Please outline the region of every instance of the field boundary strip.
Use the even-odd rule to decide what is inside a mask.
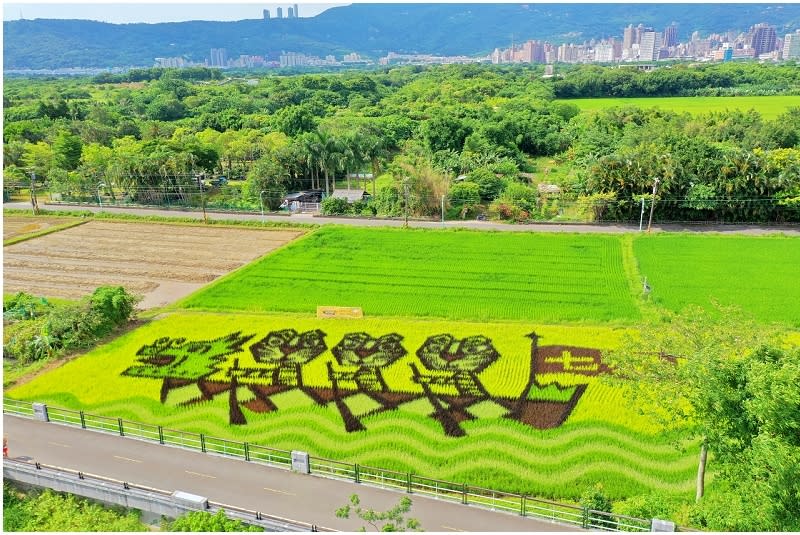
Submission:
[[[57,232],[82,225],[92,220],[87,218],[83,220],[79,220],[50,227],[40,230],[15,236],[3,241],[3,246],[9,246],[26,241],[49,234]]]
[[[342,479],[390,490],[421,494],[494,511],[500,511],[594,530],[651,532],[652,521],[638,518],[592,510],[584,507],[469,485],[427,478],[409,472],[404,473],[309,456],[309,474],[334,479]],[[100,417],[79,411],[51,407],[41,404],[3,398],[3,413],[25,418],[71,426],[79,426],[85,430],[109,433],[124,437],[156,442],[163,445],[221,455],[250,462],[257,462],[284,469],[292,469],[292,452],[210,437],[200,434],[165,429],[161,427],[110,417]],[[261,455],[252,455],[259,450]]]
[[[205,285],[201,288],[167,306],[162,308],[162,311],[177,309],[186,310],[197,309],[204,310],[200,307],[187,307],[186,302],[192,300],[193,297],[200,293],[204,293],[214,288],[222,283],[239,275],[244,271],[264,260],[264,258],[282,251],[288,247],[301,242],[317,232],[320,228],[313,228],[309,230],[297,229],[302,234],[254,259],[229,272]],[[208,309],[213,312],[216,309]]]

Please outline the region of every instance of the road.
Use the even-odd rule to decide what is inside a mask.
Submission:
[[[427,220],[409,220],[408,226],[415,228],[464,228],[480,230],[530,232],[627,233],[638,233],[638,225],[619,223],[587,224],[573,223],[545,223],[513,224],[487,221],[459,220],[442,222]],[[302,224],[334,224],[373,227],[403,227],[404,221],[400,219],[379,219],[313,216],[309,214],[300,214],[289,216],[266,215],[262,218],[258,213],[228,213],[207,211],[208,220],[239,220],[279,222]],[[800,225],[766,225],[700,224],[661,224],[652,226],[654,232],[675,231],[695,232],[717,232],[727,234],[745,234],[758,235],[780,233],[800,237]],[[127,208],[103,206],[102,211],[110,213],[202,219],[203,215],[199,211],[140,208]],[[79,206],[55,205],[40,203],[40,207],[49,211],[73,211],[78,210],[98,212],[102,209],[97,206]],[[5,209],[15,209],[30,210],[30,202],[10,202],[3,205]]]
[[[405,494],[357,484],[297,473],[220,456],[200,453],[138,440],[3,414],[3,433],[8,439],[10,456],[107,477],[169,491],[179,490],[207,497],[209,500],[344,531],[357,531],[364,523],[356,519],[337,519],[334,513],[337,508],[347,503],[350,494],[358,493],[363,506],[379,510],[391,508]],[[425,530],[443,532],[456,531],[503,532],[522,531],[580,531],[576,528],[522,517],[517,515],[486,510],[412,494],[413,505],[409,516],[418,519]]]

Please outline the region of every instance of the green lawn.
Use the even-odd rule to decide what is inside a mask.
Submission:
[[[800,107],[800,95],[781,96],[747,96],[725,97],[670,97],[638,98],[606,98],[562,100],[577,106],[584,112],[594,111],[623,106],[636,106],[642,108],[652,108],[656,107],[677,112],[688,112],[692,114],[703,114],[711,112],[719,112],[727,110],[740,110],[745,111],[754,109],[760,113],[764,119],[774,119],[790,107]]]
[[[657,305],[677,311],[689,304],[696,304],[711,310],[713,299],[724,305],[735,305],[750,313],[759,320],[767,322],[784,322],[794,327],[800,327],[800,238],[735,236],[709,236],[661,234],[650,236],[641,236],[634,240],[634,252],[639,264],[639,272],[647,278],[652,290],[652,298]]]
[[[635,320],[640,315],[625,275],[621,237],[592,235],[431,231],[369,228],[363,229],[326,227],[237,272],[191,297],[183,303],[185,307],[213,310],[315,312],[317,305],[362,307],[366,315],[420,316],[483,320],[575,321]]]

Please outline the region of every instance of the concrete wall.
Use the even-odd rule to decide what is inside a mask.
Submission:
[[[51,489],[76,495],[107,504],[143,511],[143,521],[150,523],[156,522],[161,517],[174,518],[188,512],[197,511],[198,507],[192,507],[176,502],[171,492],[158,489],[145,489],[132,486],[125,487],[123,483],[100,479],[88,476],[81,480],[75,473],[61,471],[45,467],[38,469],[33,464],[3,460],[3,478],[23,485]],[[249,524],[260,526],[267,531],[279,531],[286,532],[311,531],[310,526],[288,523],[266,517],[256,518],[255,512],[236,511],[228,508],[224,511],[228,517],[244,521]],[[215,513],[221,508],[210,502],[208,512]]]

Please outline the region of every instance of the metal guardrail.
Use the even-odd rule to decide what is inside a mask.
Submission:
[[[428,478],[414,474],[309,456],[311,474],[415,494],[423,495],[491,510],[581,527],[585,529],[608,531],[651,531],[653,523],[649,520],[592,510],[577,506],[469,485]],[[48,421],[155,442],[202,452],[222,455],[285,469],[292,469],[292,452],[242,442],[238,442],[121,419],[87,414],[82,411],[47,407]],[[3,398],[3,412],[34,419],[33,403]]]
[[[151,505],[151,512],[160,513],[172,510],[176,515],[194,510],[175,503],[172,492],[71,469],[11,459],[4,459],[4,478],[34,485],[43,478],[54,479],[64,482],[64,488],[69,488],[70,493],[111,503],[122,502],[128,504],[132,502],[131,498],[136,498],[135,503],[140,506]],[[226,516],[246,523],[260,526],[272,531],[319,531],[332,532],[336,530],[274,515],[208,500],[206,511],[212,514],[224,509]]]

